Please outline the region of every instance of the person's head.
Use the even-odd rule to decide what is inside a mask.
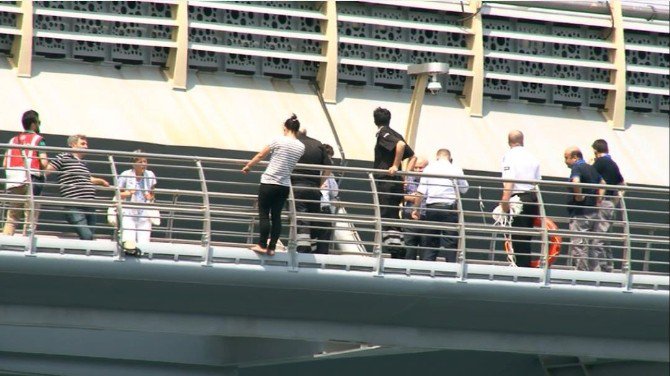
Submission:
[[[508,133],[508,145],[511,147],[519,146],[523,146],[524,144],[524,136],[522,132],[518,130],[514,130]]]
[[[608,145],[606,141],[603,139],[598,139],[593,142],[592,147],[595,155],[597,156],[601,154],[604,154],[609,153]]]
[[[323,144],[325,151],[329,158],[333,158],[334,154],[334,150],[332,146],[328,144]]]
[[[444,148],[443,149],[439,149],[436,154],[436,158],[439,160],[446,160],[450,162],[452,162],[451,154],[449,150]]]
[[[564,159],[566,166],[570,168],[578,161],[582,159],[583,159],[583,155],[580,149],[579,148],[575,146],[570,146],[572,147],[567,148],[564,153]]]
[[[147,167],[148,161],[146,157],[139,155],[137,155],[132,158],[132,167],[136,174],[143,174],[145,171]],[[132,152],[138,154],[141,154],[145,152],[141,149],[137,149]]]
[[[305,128],[300,128],[299,133],[299,134],[303,136],[307,136],[307,129]]]
[[[416,161],[415,162],[413,171],[416,172],[423,172],[423,171],[428,164],[429,163],[427,159],[423,157],[417,157]]]
[[[374,110],[373,114],[374,120],[375,125],[379,127],[384,126],[389,126],[391,118],[391,114],[389,110],[384,108],[379,107]]]
[[[84,135],[80,134],[76,134],[68,137],[67,142],[68,146],[72,148],[87,149],[88,147],[87,137]]]
[[[29,110],[24,112],[22,116],[22,125],[25,131],[33,131],[39,133],[39,128],[41,123],[39,118],[39,114],[33,110]]]
[[[295,136],[299,131],[300,127],[300,123],[296,115],[292,114],[291,118],[286,119],[284,123],[284,133],[287,134],[289,133]]]

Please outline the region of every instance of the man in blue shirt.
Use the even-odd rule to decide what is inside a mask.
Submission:
[[[569,228],[571,232],[580,233],[595,232],[598,222],[598,205],[601,201],[604,190],[600,189],[583,187],[575,185],[569,187],[570,197],[568,201],[568,212],[570,216]],[[575,234],[571,239],[570,249],[569,253],[572,259],[572,264],[578,270],[596,270],[599,264],[598,259],[603,253],[602,244],[598,245],[588,238]],[[567,167],[571,169],[570,181],[574,183],[595,184],[604,184],[604,182],[594,167],[584,161],[582,152],[576,146],[565,149],[564,158]]]

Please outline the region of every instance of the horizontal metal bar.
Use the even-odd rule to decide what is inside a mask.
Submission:
[[[649,66],[641,65],[634,65],[628,64],[625,69],[630,72],[634,72],[647,73],[659,75],[670,75],[670,67]]]
[[[125,15],[108,13],[68,10],[36,7],[34,11],[36,15],[70,18],[116,22],[135,23],[151,25],[172,26],[177,26],[177,20],[170,18],[153,17],[130,15]]]
[[[327,20],[326,16],[322,13],[317,11],[301,10],[292,9],[288,8],[274,7],[241,4],[233,2],[223,1],[216,2],[210,1],[193,1],[189,0],[188,5],[190,6],[226,10],[266,14],[290,16],[291,17],[309,18],[321,20]]]
[[[275,50],[251,48],[231,47],[227,46],[199,43],[189,43],[189,49],[194,50],[206,51],[230,54],[238,54],[252,56],[286,59],[319,62],[326,62],[326,57],[322,55],[305,53]]]
[[[176,48],[176,42],[168,40],[155,39],[151,38],[142,38],[94,34],[41,30],[34,30],[34,36],[40,38],[48,38],[81,41],[105,43],[134,45],[156,47]]]
[[[670,95],[670,88],[649,87],[645,86],[628,85],[627,88],[627,92],[644,93],[658,95],[662,95],[666,96]]]
[[[543,55],[535,55],[520,53],[503,52],[493,51],[485,51],[484,56],[490,58],[503,59],[515,61],[520,61],[535,62],[549,64],[574,66],[592,68],[608,69],[610,70],[615,69],[614,63],[579,59],[562,58]]]
[[[550,43],[574,45],[589,47],[596,47],[610,49],[615,49],[614,43],[607,41],[573,37],[564,37],[540,34],[531,34],[531,33],[502,30],[486,29],[483,33],[484,36],[505,38],[525,41],[529,41]]]
[[[204,22],[192,21],[188,23],[190,28],[201,29],[225,32],[234,32],[246,34],[257,35],[282,37],[298,39],[321,41],[327,41],[326,36],[320,33],[277,29],[262,27],[257,27],[234,25],[210,22]]]
[[[492,3],[485,3],[481,10],[482,16],[494,16],[515,19],[526,19],[540,21],[545,21],[550,20],[556,23],[561,23],[601,27],[607,28],[612,27],[612,21],[609,15],[602,15],[553,9],[519,6],[510,4]]]
[[[609,83],[594,82],[590,81],[572,80],[561,78],[555,78],[514,74],[491,72],[485,72],[485,78],[492,79],[506,80],[518,82],[526,82],[559,86],[567,86],[588,88],[608,90],[614,90],[614,85]]]
[[[339,43],[361,45],[368,46],[415,51],[420,51],[455,55],[466,56],[473,56],[474,54],[472,50],[465,48],[440,46],[438,45],[429,45],[417,43],[391,41],[369,38],[355,37],[339,36]]]
[[[473,34],[472,30],[465,27],[448,25],[433,23],[426,23],[414,21],[409,21],[389,19],[355,15],[338,14],[338,22],[347,22],[357,24],[369,24],[379,26],[394,27],[410,29],[425,30],[429,30],[439,32],[453,33],[469,35]]]

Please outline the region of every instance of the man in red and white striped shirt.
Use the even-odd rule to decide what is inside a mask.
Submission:
[[[26,196],[29,192],[29,179],[32,180],[33,196],[37,196],[41,194],[45,178],[43,171],[48,166],[48,160],[46,152],[19,148],[11,148],[6,151],[3,163],[7,180],[6,187],[9,194]],[[25,131],[18,134],[9,141],[10,145],[37,146],[46,146],[43,138],[40,134],[40,123],[39,114],[32,109],[24,113],[22,117],[22,124]],[[7,214],[7,218],[3,230],[4,235],[14,235],[17,223],[23,222],[28,209],[27,202],[18,202],[10,204]],[[22,233],[26,234],[27,226],[24,226]],[[37,217],[37,207],[35,207],[35,221]]]

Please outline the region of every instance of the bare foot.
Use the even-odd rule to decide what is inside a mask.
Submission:
[[[258,253],[267,253],[267,249],[263,248],[258,245],[255,245],[249,248],[249,249]]]

